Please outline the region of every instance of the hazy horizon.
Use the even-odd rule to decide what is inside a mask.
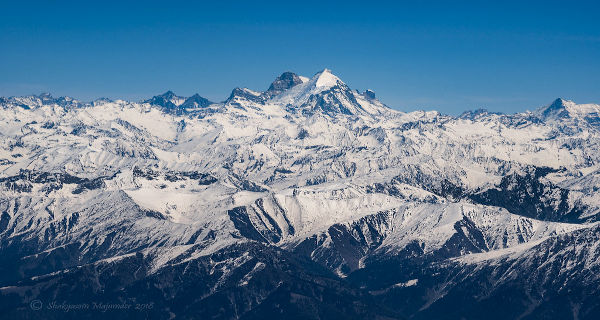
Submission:
[[[48,92],[56,96],[70,96],[82,100],[92,100],[100,97],[117,98],[136,101],[171,90],[184,97],[195,93],[214,101],[223,101],[236,86],[265,91],[275,77],[288,70],[308,77],[325,67],[329,68],[353,89],[373,89],[382,102],[400,111],[435,110],[448,114],[481,108],[496,112],[511,113],[534,109],[549,104],[559,96],[580,103],[600,103],[600,86],[596,78],[600,70],[600,31],[595,15],[600,6],[593,2],[576,2],[566,6],[559,2],[504,2],[500,4],[425,2],[414,3],[346,2],[341,5],[305,1],[301,3],[269,3],[190,4],[175,1],[166,6],[159,2],[146,2],[143,6],[132,2],[72,3],[33,2],[3,4],[5,16],[0,23],[0,71],[0,96],[18,96]]]

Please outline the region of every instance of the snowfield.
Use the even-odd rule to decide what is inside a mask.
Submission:
[[[571,246],[562,242],[571,237],[585,239],[571,245],[576,255],[559,272],[586,273],[598,270],[600,240],[594,239],[600,215],[600,105],[576,103],[560,99],[537,111],[506,115],[479,110],[466,112],[457,117],[422,111],[404,113],[390,108],[374,98],[374,93],[353,91],[327,68],[308,79],[286,72],[266,92],[236,88],[225,102],[213,103],[199,96],[180,97],[171,92],[142,102],[101,99],[87,104],[68,97],[55,98],[48,95],[0,98],[0,254],[17,266],[4,268],[0,293],[9,294],[22,280],[41,279],[85,265],[114,265],[136,259],[136,253],[147,259],[149,274],[161,274],[165,270],[210,257],[243,245],[262,245],[307,258],[341,278],[353,279],[391,259],[403,266],[418,262],[428,266],[465,265],[475,274],[507,263],[544,269],[535,257],[548,246],[559,249],[546,251],[547,264],[560,258]],[[247,253],[211,263],[208,274],[223,272],[206,295],[216,294],[247,263],[252,266],[234,283],[247,289],[271,267]],[[431,286],[433,280],[409,272],[371,290],[379,295]],[[422,313],[452,294],[453,280],[438,280],[446,286],[410,314]],[[452,274],[468,280],[468,274]],[[589,283],[599,280],[595,273]]]

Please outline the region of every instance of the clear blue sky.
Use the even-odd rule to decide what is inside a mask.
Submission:
[[[59,1],[0,1],[0,95],[7,96],[49,92],[57,96],[67,95],[86,100],[103,97],[139,100],[171,89],[180,95],[199,94],[215,101],[223,101],[236,86],[264,91],[275,77],[287,69],[309,77],[326,66],[354,89],[372,88],[384,103],[399,110],[435,109],[444,113],[457,114],[464,110],[485,107],[491,110],[510,113],[539,107],[558,97],[570,98],[579,103],[600,102],[600,4],[596,1],[583,2],[571,1],[505,1],[453,2],[414,1],[380,2],[375,1],[326,3],[308,1],[240,2],[190,4],[176,1],[155,2]]]

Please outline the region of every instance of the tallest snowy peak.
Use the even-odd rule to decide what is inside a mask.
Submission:
[[[295,109],[299,114],[307,115],[319,113],[331,116],[346,115],[370,115],[383,114],[390,111],[387,107],[376,100],[374,92],[370,91],[361,94],[352,90],[341,80],[328,69],[324,69],[313,76],[313,77],[293,86],[277,95],[274,95],[269,98],[268,103],[287,107],[290,110]],[[284,79],[283,74],[280,78]]]
[[[308,80],[294,86],[274,98],[274,102],[285,104],[299,105],[303,104],[310,96],[315,95],[328,90],[339,85],[346,86],[343,82],[328,69],[324,69],[316,74]]]
[[[332,87],[338,84],[338,82],[342,82],[343,83],[339,78],[332,73],[330,69],[324,69],[316,74],[313,78],[315,82],[315,87],[319,88],[326,87]]]

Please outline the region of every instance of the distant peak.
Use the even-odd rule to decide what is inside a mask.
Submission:
[[[283,72],[277,79],[288,80],[292,80],[298,78],[298,75],[293,72],[289,71],[285,71],[287,72]]]
[[[168,91],[160,95],[155,96],[150,99],[143,101],[145,103],[149,103],[154,105],[158,105],[165,108],[172,109],[178,106],[183,103],[185,99],[176,95],[173,91],[169,90]]]
[[[232,91],[229,97],[225,102],[226,103],[232,102],[239,99],[246,100],[258,103],[264,103],[265,98],[262,92],[257,92],[247,88],[241,88],[237,87],[232,90]]]
[[[312,78],[316,80],[315,82],[315,86],[318,87],[332,87],[338,84],[338,82],[342,82],[343,83],[339,78],[332,73],[330,69],[325,68],[325,69],[319,72]]]
[[[113,100],[109,98],[103,97],[99,97],[101,98],[98,98],[92,101],[92,103],[102,103],[113,102]]]
[[[568,117],[569,115],[568,111],[566,109],[567,100],[566,100],[562,98],[557,98],[549,105],[542,110],[542,116],[547,117],[545,118],[552,117],[557,118]]]
[[[484,108],[477,108],[479,109],[464,111],[459,117],[460,119],[464,119],[475,120],[479,118],[491,115],[501,115],[501,113],[499,112],[491,112],[488,110]]]
[[[554,100],[550,106],[564,106],[566,101],[568,101],[562,98],[558,98]]]
[[[160,96],[169,98],[173,97],[177,96],[176,95],[173,91],[169,90],[161,95]]]
[[[540,109],[538,111],[541,116],[546,119],[554,119],[575,118],[586,117],[597,114],[600,110],[599,105],[589,104],[577,104],[570,100],[562,98],[558,98],[549,105]]]
[[[367,89],[363,94],[365,97],[371,100],[375,99],[376,97],[375,92],[373,90],[369,89]]]
[[[206,107],[212,104],[212,102],[196,93],[190,97],[189,97],[185,100],[181,106],[184,108],[191,108]]]
[[[550,106],[559,107],[563,107],[574,106],[578,105],[573,101],[568,99],[560,98],[555,99],[553,102]]]
[[[271,95],[276,95],[282,92],[299,84],[303,83],[303,80],[296,74],[292,72],[286,71],[278,77],[275,80],[270,86],[266,92]]]

